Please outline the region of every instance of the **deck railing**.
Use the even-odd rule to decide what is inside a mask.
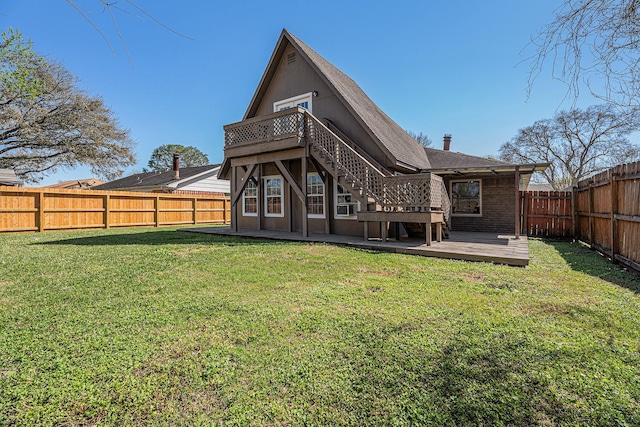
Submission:
[[[409,210],[438,209],[442,208],[444,202],[448,202],[448,197],[443,197],[442,189],[445,187],[442,178],[430,173],[423,173],[421,174],[404,175],[385,177],[383,180],[383,201],[382,206],[384,210]]]
[[[304,137],[304,109],[297,107],[250,119],[240,122],[224,126],[225,136],[225,147],[243,145],[247,145],[295,137],[300,138]]]

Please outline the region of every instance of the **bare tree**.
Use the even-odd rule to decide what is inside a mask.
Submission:
[[[119,40],[124,48],[130,63],[133,64],[125,39],[120,29],[118,22],[118,15],[128,15],[140,18],[147,18],[163,28],[181,37],[191,40],[192,39],[174,30],[163,23],[134,2],[130,0],[125,0],[121,1],[113,0],[109,1],[105,0],[89,0],[93,5],[98,7],[102,13],[107,13]],[[90,16],[95,10],[83,5],[88,0],[83,1],[79,0],[65,0],[103,39],[111,51],[115,56],[115,51],[109,39],[103,30],[94,21]]]
[[[533,125],[519,130],[517,135],[509,142],[502,145],[500,149],[500,159],[517,163],[550,163],[549,167],[542,173],[546,181],[556,189],[562,189],[568,186],[574,186],[578,181],[602,170],[617,164],[630,162],[640,159],[640,147],[631,143],[626,136],[636,130],[639,117],[637,113],[622,113],[611,104],[591,106],[585,110],[576,109],[556,114],[553,118],[536,121]]]
[[[431,147],[432,145],[432,140],[427,136],[429,135],[422,133],[424,132],[416,133],[415,132],[408,130],[405,131],[415,140],[421,145],[424,147]]]
[[[605,101],[625,107],[639,107],[640,100],[640,2],[636,0],[565,0],[562,6],[556,10],[554,20],[540,31],[531,43],[535,48],[535,54],[530,57],[529,94],[537,77],[541,73],[545,64],[551,62],[552,76],[567,84],[568,88],[567,95],[576,99],[583,83],[593,95]],[[605,85],[601,88],[599,82]]]
[[[0,168],[13,168],[19,177],[27,182],[37,182],[47,173],[62,168],[88,165],[95,174],[108,179],[112,179],[122,174],[125,167],[134,164],[133,144],[128,131],[121,128],[112,111],[105,106],[101,98],[89,96],[76,86],[77,79],[60,64],[46,60],[33,51],[31,43],[24,40],[19,32],[13,31],[3,32],[0,47]]]

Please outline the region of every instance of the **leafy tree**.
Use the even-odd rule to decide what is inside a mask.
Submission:
[[[430,147],[432,146],[432,142],[428,135],[421,132],[420,133],[416,133],[412,131],[408,130],[405,131],[415,140],[421,145],[424,147]]]
[[[551,163],[542,174],[548,183],[558,190],[564,188],[568,185],[575,186],[578,181],[602,170],[617,164],[630,162],[640,158],[640,147],[631,143],[626,136],[637,129],[638,113],[622,113],[610,104],[592,106],[584,110],[576,109],[560,112],[550,119],[544,119],[537,121],[531,126],[519,130],[517,135],[509,142],[502,145],[500,149],[500,157],[504,160],[517,163]]]
[[[76,86],[78,79],[58,63],[44,59],[34,51],[30,41],[25,41],[18,30],[3,31],[0,45],[0,168],[12,168],[24,182],[38,182],[45,174],[63,168],[69,168],[87,164],[95,175],[110,179],[120,176],[126,167],[135,163],[133,144],[128,132],[120,127],[112,111],[105,106],[101,98],[89,96]]]
[[[163,171],[172,169],[173,163],[173,154],[180,154],[180,163],[182,167],[204,166],[209,164],[209,160],[206,154],[195,147],[191,146],[185,146],[177,144],[168,144],[155,148],[148,163],[149,170],[156,171]]]
[[[628,107],[636,107],[640,105],[640,18],[640,5],[637,0],[566,0],[556,11],[554,20],[545,27],[531,42],[535,49],[535,53],[530,59],[531,69],[529,79],[529,92],[535,79],[541,72],[544,64],[550,61],[554,77],[568,84],[568,95],[578,96],[581,84],[585,83],[592,93],[605,101]],[[604,89],[599,89],[593,80],[595,76],[597,80],[604,79]]]

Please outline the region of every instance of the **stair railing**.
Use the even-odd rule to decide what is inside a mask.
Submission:
[[[359,188],[362,192],[363,196],[372,198],[377,203],[382,203],[382,196],[383,180],[386,175],[375,166],[364,158],[315,117],[309,113],[305,111],[305,135],[310,141],[322,154],[327,159],[333,162],[337,171],[343,174],[346,180],[352,184],[355,188]]]

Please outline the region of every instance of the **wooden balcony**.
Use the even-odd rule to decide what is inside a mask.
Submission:
[[[280,151],[304,146],[304,109],[297,107],[253,118],[224,126],[225,138],[225,158],[234,158],[269,152]]]

